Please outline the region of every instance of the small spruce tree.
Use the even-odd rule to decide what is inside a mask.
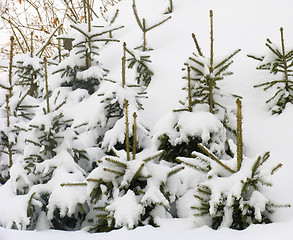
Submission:
[[[233,114],[228,105],[223,103],[223,98],[231,98],[231,95],[227,94],[218,86],[218,82],[224,79],[225,76],[228,76],[234,74],[228,70],[233,61],[232,59],[236,54],[240,52],[239,48],[227,57],[222,59],[214,59],[214,55],[213,16],[213,11],[210,10],[210,57],[205,57],[200,47],[195,34],[191,34],[194,41],[197,52],[193,54],[185,64],[187,72],[187,76],[183,78],[188,81],[187,87],[183,89],[188,91],[187,101],[182,102],[186,110],[191,111],[193,107],[197,107],[200,105],[207,105],[210,113],[216,114],[224,125],[229,130],[233,130],[233,126],[232,122]]]
[[[59,39],[69,39],[69,41],[73,41],[73,45],[68,57],[63,60],[56,68],[53,72],[53,74],[59,74],[60,78],[62,79],[61,86],[70,87],[74,90],[79,88],[87,90],[89,94],[93,94],[97,89],[100,83],[105,77],[109,71],[103,68],[99,57],[99,51],[103,43],[114,42],[119,42],[118,40],[104,36],[123,27],[122,26],[110,29],[84,23],[79,24],[71,25],[72,32],[67,35],[60,36]]]
[[[192,36],[197,52],[185,63],[187,72],[187,76],[183,78],[187,80],[187,86],[183,89],[187,91],[187,97],[184,102],[180,101],[184,108],[175,110],[172,118],[167,120],[172,123],[172,129],[166,129],[166,131],[159,130],[155,137],[158,138],[158,149],[165,149],[164,159],[171,161],[175,161],[176,157],[190,157],[192,152],[198,150],[198,144],[202,143],[211,149],[213,153],[220,157],[229,153],[229,149],[226,143],[230,132],[236,134],[236,126],[235,108],[228,104],[233,99],[233,95],[229,94],[225,94],[223,90],[218,87],[218,82],[224,79],[225,76],[233,74],[228,69],[233,62],[232,59],[241,49],[236,50],[226,58],[219,60],[214,60],[214,47],[213,24],[213,13],[211,9],[210,14],[210,54],[209,58],[204,56],[194,34]],[[188,116],[193,119],[196,125],[191,128],[192,124],[188,123],[184,120]],[[204,114],[206,119],[199,123],[199,119],[203,118]],[[203,132],[210,132],[203,137]],[[226,126],[224,131],[222,125]]]
[[[256,88],[260,87],[264,89],[265,91],[271,89],[275,89],[275,93],[265,102],[271,105],[270,107],[272,114],[281,114],[285,108],[287,103],[293,103],[293,83],[292,79],[293,75],[293,50],[286,50],[285,47],[283,28],[281,26],[280,30],[281,38],[281,47],[278,46],[272,43],[270,39],[267,39],[266,46],[268,49],[268,53],[264,56],[258,57],[251,55],[247,56],[260,62],[257,68],[259,70],[265,70],[276,76],[272,79],[260,84],[255,85]]]
[[[214,155],[211,151],[202,145],[198,145],[202,152],[193,152],[193,158],[177,158],[178,161],[194,169],[207,173],[207,179],[199,184],[194,195],[196,204],[191,208],[194,210],[195,222],[200,225],[204,224],[216,229],[220,227],[228,227],[239,230],[247,228],[250,224],[265,223],[270,223],[272,214],[277,207],[287,207],[290,205],[279,205],[272,202],[263,191],[263,187],[268,186],[272,186],[272,182],[268,180],[283,164],[278,164],[274,167],[267,167],[266,164],[270,156],[269,152],[255,159],[250,159],[244,156],[243,152],[242,133],[241,102],[238,98],[237,103],[238,107],[237,146],[230,140],[231,149],[233,149],[234,157],[229,160],[221,160]]]

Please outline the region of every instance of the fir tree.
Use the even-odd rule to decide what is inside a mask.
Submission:
[[[64,39],[74,39],[72,49],[69,54],[69,56],[62,61],[56,68],[53,74],[58,74],[62,79],[61,85],[64,86],[72,87],[73,90],[79,88],[88,90],[89,94],[93,94],[97,89],[100,83],[105,77],[109,71],[102,67],[99,57],[99,51],[102,43],[113,42],[120,42],[112,38],[103,37],[106,35],[123,27],[109,28],[104,28],[100,26],[91,26],[91,24],[84,24],[79,24],[71,25],[72,30],[71,34],[58,37]]]
[[[239,230],[247,228],[250,224],[265,223],[269,223],[272,221],[270,217],[276,207],[285,207],[290,205],[279,205],[274,203],[267,197],[263,191],[263,186],[272,186],[272,183],[267,179],[272,175],[283,165],[279,163],[276,167],[267,168],[266,163],[270,156],[269,151],[256,159],[250,159],[244,156],[243,152],[242,133],[241,102],[237,100],[238,117],[237,132],[237,147],[230,140],[231,149],[233,149],[234,157],[229,160],[221,160],[214,155],[211,151],[202,145],[198,145],[202,152],[193,152],[193,158],[177,158],[178,161],[199,171],[206,172],[208,177],[206,181],[199,183],[196,192],[194,196],[196,200],[197,204],[191,208],[194,210],[195,222],[200,216],[205,224],[215,229],[222,227],[228,227]]]
[[[292,76],[293,68],[293,50],[286,50],[285,47],[283,28],[280,28],[281,40],[281,48],[272,43],[270,39],[267,39],[266,46],[268,49],[268,53],[264,56],[258,57],[251,55],[247,56],[261,62],[256,69],[263,70],[267,70],[271,74],[275,75],[274,79],[269,80],[263,83],[255,85],[254,87],[262,87],[265,91],[271,89],[276,89],[275,93],[265,102],[271,105],[270,107],[272,114],[280,114],[285,108],[287,103],[293,103],[293,97],[292,93],[293,87]]]
[[[172,168],[159,164],[157,160],[162,155],[163,151],[157,151],[149,150],[136,154],[136,137],[133,137],[132,151],[130,151],[128,111],[128,104],[126,101],[125,106],[126,117],[125,121],[126,131],[126,150],[118,150],[113,149],[114,156],[106,156],[101,159],[99,166],[90,173],[87,179],[87,183],[80,183],[78,186],[87,185],[87,192],[89,193],[90,205],[91,210],[87,217],[87,225],[89,225],[89,231],[98,232],[108,231],[122,227],[126,227],[131,229],[141,225],[151,224],[157,227],[156,216],[167,217],[170,206],[167,191],[164,189],[168,178],[183,169],[181,166]],[[66,183],[61,186],[72,187],[77,186],[70,183]],[[136,120],[132,129],[136,130]],[[133,115],[134,119],[136,119],[136,115]]]
[[[187,69],[187,77],[183,77],[188,81],[188,87],[184,88],[188,93],[187,101],[182,103],[186,108],[186,110],[191,111],[193,107],[197,107],[199,105],[207,105],[209,112],[216,114],[228,130],[233,130],[233,126],[231,126],[231,109],[223,103],[223,97],[229,97],[223,90],[218,87],[218,82],[224,79],[224,77],[234,74],[228,70],[233,61],[232,58],[241,51],[238,49],[224,59],[218,60],[214,59],[214,55],[213,16],[212,10],[210,10],[210,57],[205,57],[200,47],[195,34],[191,34],[194,41],[197,52],[193,54],[185,64]]]
[[[158,149],[164,149],[166,152],[163,158],[173,162],[178,156],[185,157],[190,157],[192,152],[198,150],[198,144],[203,142],[205,146],[211,147],[213,153],[219,157],[230,153],[226,143],[229,132],[236,133],[235,126],[236,120],[234,107],[228,105],[233,97],[231,94],[226,94],[218,87],[218,82],[224,79],[225,76],[233,74],[228,69],[233,62],[232,59],[240,50],[239,48],[225,59],[214,61],[214,54],[213,18],[213,12],[210,10],[210,19],[211,23],[210,30],[210,54],[209,58],[204,56],[194,34],[192,36],[197,52],[185,63],[187,72],[187,76],[183,78],[187,80],[187,86],[183,89],[188,91],[186,101],[182,102],[183,108],[175,110],[173,118],[168,120],[172,122],[174,129],[167,132],[160,131],[160,134],[156,134],[159,141],[157,142]],[[205,122],[213,122],[218,127],[212,129],[202,123],[193,127],[198,130],[200,125],[203,129],[196,131],[187,127],[182,126],[183,121],[189,114],[189,118],[193,118],[196,122],[201,118],[203,114],[207,116]],[[209,138],[205,140],[201,133],[209,130]],[[226,126],[223,133],[222,125]],[[187,128],[190,133],[186,135]]]

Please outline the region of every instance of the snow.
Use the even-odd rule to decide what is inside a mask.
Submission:
[[[271,159],[274,164],[281,162],[284,166],[274,175],[274,186],[268,196],[282,203],[293,203],[293,192],[289,188],[293,185],[292,168],[292,122],[293,106],[289,105],[281,116],[271,116],[264,102],[269,94],[251,87],[267,77],[265,73],[260,73],[255,69],[257,63],[247,58],[246,54],[260,55],[266,53],[265,40],[268,36],[273,42],[279,43],[279,27],[284,27],[285,40],[288,48],[292,47],[291,40],[293,36],[291,11],[293,4],[290,0],[275,1],[271,0],[234,0],[201,0],[197,1],[185,0],[174,0],[174,11],[172,19],[147,34],[148,45],[156,50],[150,53],[155,76],[148,89],[148,99],[144,100],[145,111],[141,113],[143,118],[154,133],[170,131],[166,122],[178,122],[165,115],[180,107],[179,100],[185,96],[185,92],[181,90],[185,82],[181,79],[183,75],[181,69],[188,56],[195,50],[191,35],[193,31],[198,38],[204,53],[208,53],[209,33],[209,21],[208,14],[210,9],[214,10],[215,44],[216,57],[224,55],[239,47],[243,50],[235,58],[231,68],[235,74],[220,84],[227,90],[243,96],[243,121],[245,153],[252,158],[260,153],[267,151],[271,152]],[[182,218],[174,219],[159,219],[160,228],[155,228],[150,226],[140,227],[130,231],[126,228],[106,233],[90,234],[84,231],[68,232],[51,230],[33,231],[17,231],[4,228],[0,228],[0,240],[27,239],[53,239],[121,239],[191,239],[196,238],[209,240],[213,239],[224,240],[236,238],[240,240],[262,238],[269,240],[275,239],[292,240],[293,209],[283,209],[275,218],[276,223],[265,225],[253,225],[242,231],[236,231],[224,227],[216,231],[206,227],[195,227],[190,209],[192,198],[193,179],[201,178],[194,171],[185,169],[179,175],[184,185],[172,184],[172,177],[168,183],[171,190],[175,193],[182,192],[178,212]],[[123,0],[118,6],[121,10],[119,16],[123,25],[127,26],[126,30],[114,32],[115,37],[122,38],[121,43],[105,48],[103,54],[105,67],[111,69],[117,66],[107,77],[120,81],[120,72],[121,44],[125,40],[130,48],[138,47],[142,41],[142,34],[134,18],[131,8],[132,0]],[[76,99],[67,99],[68,112],[72,112],[75,127],[86,122],[91,129],[98,121],[104,123],[100,109],[93,109],[88,116],[87,107],[93,105],[98,100],[96,95],[89,96],[82,90],[76,90]],[[13,186],[0,186],[0,213],[3,226],[8,227],[12,225],[9,219],[18,218],[20,222],[26,223],[27,219],[23,199],[31,196],[25,195],[13,197]],[[141,210],[136,203],[133,194],[130,190],[124,197],[117,196],[118,205],[113,204],[109,207],[116,210],[118,225],[126,223],[131,228],[135,223],[131,221]],[[168,0],[137,0],[137,8],[141,17],[145,17],[149,27],[163,18],[163,14],[168,4]],[[51,203],[52,207],[58,206],[71,212],[75,207],[71,205],[77,200],[82,203],[88,189],[81,187],[81,196],[79,191],[75,193],[76,199],[68,199],[64,206],[60,206],[66,197],[67,190],[57,187],[53,192]],[[183,136],[174,136],[177,142],[184,141],[189,131],[196,131],[197,122],[209,126],[204,128],[215,130],[219,127],[208,124],[216,121],[209,121],[206,115],[201,118],[195,118],[185,117],[181,119],[182,125],[187,128]],[[249,201],[261,211],[266,199],[256,193]],[[82,142],[89,147],[95,137],[88,131],[86,135],[82,135]],[[70,176],[65,180],[61,170],[58,183],[71,182]],[[116,143],[112,134],[106,141],[111,147]],[[99,178],[98,169],[88,178]],[[196,132],[205,140],[208,133]],[[149,194],[160,197],[151,187]],[[38,229],[46,229],[46,222],[44,222]],[[81,104],[75,104],[83,98],[88,98]],[[87,74],[92,75],[95,68],[91,68]],[[84,180],[83,176],[77,176],[73,179]],[[24,177],[15,165],[13,169]],[[105,90],[112,84],[104,84]],[[134,212],[127,211],[132,205]],[[74,114],[75,110],[81,114]],[[226,185],[227,190],[231,186]],[[51,85],[52,90],[56,87]]]
[[[138,203],[135,195],[133,191],[129,190],[128,191],[123,197],[118,196],[114,198],[114,202],[107,206],[107,210],[113,211],[114,212],[114,216],[116,220],[116,227],[128,226],[126,227],[130,229],[131,229],[136,225],[138,224],[138,221],[143,211],[143,206]]]

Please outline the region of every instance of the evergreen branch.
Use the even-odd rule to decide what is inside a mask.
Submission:
[[[215,77],[220,76],[220,74],[226,71],[233,62],[232,60],[231,62],[230,62],[222,67],[219,71],[216,71],[218,72],[214,75],[217,76]],[[231,72],[225,74],[229,75],[232,75],[234,73],[229,73]]]
[[[145,163],[150,161],[164,154],[165,152],[165,150],[161,150],[159,153],[147,158],[146,158],[143,160]]]
[[[76,30],[82,34],[88,39],[90,39],[90,36],[83,31],[81,29],[74,25],[70,25],[70,27]]]
[[[247,57],[260,61],[263,61],[264,57],[262,56],[263,57],[258,57],[251,55],[247,55]]]
[[[135,0],[133,0],[133,2],[132,6],[135,18],[138,24],[142,31],[145,31],[146,30],[143,26],[140,19],[139,18],[137,11],[136,4]]]
[[[266,101],[266,103],[269,103],[270,102],[277,97],[278,94],[283,91],[283,89],[279,89],[273,96]],[[279,99],[281,99],[284,95],[285,94],[281,95]]]
[[[66,101],[65,99],[62,103],[55,108],[55,111],[59,110],[65,103],[66,105]]]
[[[97,182],[97,183],[101,182],[101,179],[97,179],[87,178],[86,180],[89,182]]]
[[[115,28],[114,28],[110,30],[108,30],[95,34],[94,34],[90,36],[88,36],[89,39],[100,36],[104,34],[118,30],[122,28],[124,28],[124,26],[120,26]],[[111,39],[108,40],[111,41]]]
[[[158,26],[164,23],[170,19],[171,19],[171,16],[169,16],[169,17],[158,23],[149,28],[146,29],[146,31],[149,31]]]
[[[40,144],[34,141],[27,139],[24,141],[31,143],[35,145],[35,146],[42,147],[42,144]]]
[[[238,49],[235,51],[229,56],[217,65],[213,68],[216,69],[223,65],[238,53],[242,50],[240,49]]]
[[[123,176],[124,174],[125,173],[121,172],[107,168],[103,168],[104,171],[108,172],[113,173],[119,176]]]
[[[193,33],[192,32],[192,37],[196,46],[196,48],[198,52],[198,54],[202,57],[204,57],[200,47],[196,38],[195,34]]]
[[[10,90],[12,88],[8,87],[4,86],[5,85],[0,84],[0,87],[6,90]]]
[[[23,48],[21,43],[20,42],[19,38],[16,33],[13,27],[13,25],[9,25],[11,26],[11,29],[14,35],[19,46],[23,53],[24,55],[25,53],[25,52],[24,48]]]
[[[35,196],[36,192],[33,192],[35,193],[31,193],[33,194],[31,195],[29,200],[28,203],[27,210],[27,214],[28,216],[32,216],[32,209],[31,211],[33,197]]]
[[[232,169],[223,163],[210,151],[204,146],[202,144],[198,144],[198,146],[204,153],[208,155],[209,158],[213,160],[221,166],[227,170],[232,173],[235,173],[235,170]],[[200,158],[201,158],[205,155],[203,155],[197,152],[193,152],[193,154],[194,154]]]
[[[117,18],[119,13],[119,9],[117,9],[111,21],[110,22],[111,25],[114,23]]]
[[[134,175],[129,185],[130,187],[132,185],[139,176],[139,174],[140,174],[142,170],[145,165],[145,163],[142,163]]]
[[[191,69],[195,71],[198,75],[203,76],[204,76],[204,73],[198,69],[192,66],[190,66]]]
[[[181,167],[175,167],[175,169],[169,172],[167,176],[168,177],[169,177],[181,171],[186,167],[183,166]]]
[[[126,168],[127,168],[127,164],[124,163],[117,160],[114,160],[110,158],[106,157],[105,160],[111,163],[113,163],[121,167]]]
[[[280,54],[279,51],[274,49],[269,45],[271,44],[266,43],[265,45],[277,56],[280,58],[282,58],[281,52]]]
[[[205,66],[204,63],[201,62],[191,57],[189,57],[190,60],[198,64],[203,67]]]
[[[192,164],[185,161],[181,158],[176,158],[175,160],[180,163],[184,164],[197,170],[203,172],[207,172],[210,170],[208,169],[202,168]],[[195,157],[197,157],[196,155]]]
[[[106,39],[100,39],[92,40],[92,42],[98,42],[102,41],[107,42],[120,42],[120,40],[114,39],[108,39],[104,38]],[[92,46],[92,49],[95,49],[93,48],[100,49],[98,47]]]
[[[71,187],[78,186],[87,186],[87,183],[63,183],[59,185],[62,187],[67,186]]]

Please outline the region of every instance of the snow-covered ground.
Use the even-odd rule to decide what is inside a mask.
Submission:
[[[280,42],[280,27],[284,27],[285,43],[288,49],[293,49],[293,17],[292,13],[293,2],[289,0],[179,0],[173,0],[174,8],[171,19],[163,25],[147,33],[148,45],[156,50],[151,55],[155,76],[149,87],[148,94],[149,98],[145,103],[145,118],[152,127],[166,114],[179,106],[178,100],[183,97],[184,93],[181,89],[184,83],[181,68],[188,57],[195,49],[190,33],[195,33],[204,53],[209,53],[209,9],[214,11],[215,56],[226,56],[239,47],[243,50],[235,57],[231,70],[235,73],[222,83],[222,87],[231,92],[241,95],[243,99],[244,146],[246,155],[252,157],[267,151],[271,151],[271,161],[277,163],[281,162],[283,166],[274,176],[274,187],[270,189],[271,197],[281,203],[293,204],[293,192],[290,187],[293,183],[293,150],[292,145],[293,127],[292,122],[293,106],[289,105],[281,116],[271,116],[266,108],[265,101],[268,95],[260,89],[254,89],[253,85],[261,82],[266,76],[266,72],[260,72],[255,69],[257,62],[248,58],[247,54],[262,54],[266,51],[265,42],[266,38],[270,38],[275,44]],[[216,231],[206,227],[196,228],[192,219],[163,219],[160,228],[142,227],[130,231],[123,229],[105,233],[90,234],[82,231],[74,232],[65,232],[49,230],[43,231],[19,231],[0,228],[0,240],[27,239],[69,239],[73,240],[78,239],[171,239],[218,239],[255,239],[260,238],[271,240],[278,238],[284,240],[293,239],[293,208],[286,208],[280,210],[275,217],[275,223],[267,225],[254,225],[243,231],[237,231],[225,228]],[[134,48],[142,43],[142,33],[138,27],[131,9],[132,0],[123,0],[120,4],[120,15],[118,20],[127,27],[115,36]],[[154,23],[161,15],[162,11],[169,2],[168,0],[137,0],[138,12],[148,20]],[[104,53],[105,58],[104,65],[117,66],[109,77],[114,79],[121,76],[120,56],[115,59],[106,56],[109,51],[119,52],[118,45],[111,49],[106,49]],[[0,197],[0,204],[5,201],[5,195]],[[8,39],[1,36],[0,42]]]

